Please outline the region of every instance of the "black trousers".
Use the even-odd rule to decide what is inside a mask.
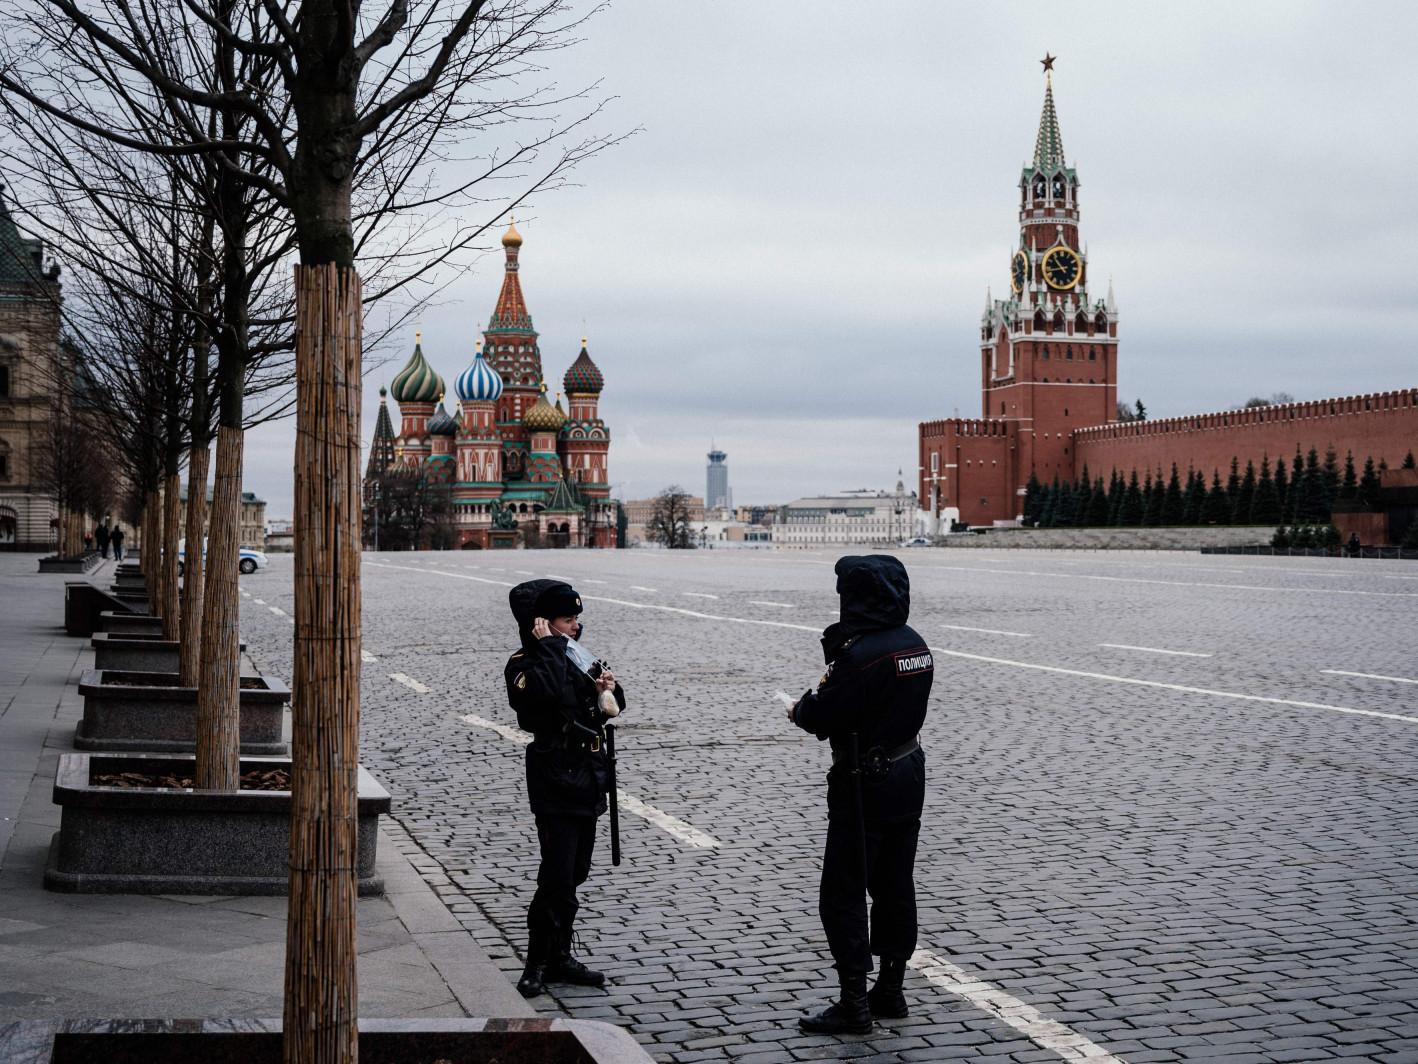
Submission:
[[[528,911],[528,960],[532,963],[545,963],[554,957],[569,952],[574,920],[579,907],[575,889],[588,878],[595,840],[596,816],[572,816],[538,815],[536,821],[541,857],[536,890]]]
[[[864,883],[855,820],[850,817],[829,817],[818,908],[837,970],[849,973],[867,973],[873,970],[873,954],[889,959],[908,960],[916,950],[917,918],[913,872],[921,821],[866,821],[866,874]],[[866,896],[870,894],[872,904],[869,917]]]

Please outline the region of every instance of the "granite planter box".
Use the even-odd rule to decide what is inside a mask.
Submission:
[[[160,635],[162,628],[161,618],[154,615],[136,613],[126,610],[103,611],[99,615],[99,628],[112,635],[145,634]]]
[[[110,612],[128,614],[133,612],[127,604],[88,581],[66,581],[64,606],[65,628],[68,634],[76,636],[89,636],[101,628],[104,614]]]
[[[95,668],[103,672],[108,670],[170,673],[179,672],[179,642],[163,640],[159,632],[117,634],[104,632],[94,634],[91,639],[91,646],[95,653]],[[239,652],[245,652],[245,642],[239,644]]]
[[[96,567],[102,560],[97,551],[70,556],[62,557],[55,555],[39,559],[39,573],[50,573],[83,574]]]
[[[196,758],[187,754],[61,754],[52,798],[61,808],[60,830],[53,837],[44,882],[46,889],[74,893],[188,894],[200,895],[281,895],[287,893],[291,795],[288,791],[219,792],[190,789],[126,788],[91,784],[91,776],[127,773],[192,775]],[[390,796],[361,765],[358,771],[358,873],[360,894],[382,893],[382,882],[375,872],[378,816],[390,810]],[[241,772],[291,767],[290,758],[241,758]]]
[[[366,1064],[652,1064],[652,1059],[627,1031],[605,1022],[542,1018],[503,1019],[360,1019],[359,1024],[359,1060]],[[281,1021],[254,1019],[188,1020],[61,1020],[0,1023],[0,1064],[281,1064]]]
[[[152,613],[149,597],[145,591],[114,591],[113,596],[118,602],[135,612],[142,613]]]
[[[176,672],[90,670],[82,672],[78,689],[84,700],[84,714],[76,729],[74,741],[76,749],[189,753],[195,750],[198,688],[177,686]],[[239,700],[242,753],[253,755],[284,755],[289,749],[282,739],[284,708],[290,698],[290,689],[278,679],[267,677],[243,677]]]

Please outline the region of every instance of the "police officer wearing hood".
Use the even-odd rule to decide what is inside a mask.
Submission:
[[[526,749],[526,782],[541,851],[537,888],[528,911],[528,944],[525,969],[517,987],[526,998],[541,994],[549,981],[592,986],[604,985],[604,976],[571,956],[573,922],[579,907],[575,890],[589,876],[597,817],[606,811],[609,768],[603,728],[607,715],[597,706],[601,692],[613,692],[616,707],[624,708],[625,696],[609,669],[603,669],[579,643],[581,599],[570,585],[550,578],[523,582],[509,593],[510,604],[521,635],[521,648],[504,667],[508,696],[521,727],[535,736]]]
[[[909,580],[902,562],[888,555],[842,557],[835,566],[841,620],[825,629],[822,642],[827,669],[816,689],[808,691],[787,712],[794,724],[831,744],[833,763],[828,773],[828,826],[818,906],[840,983],[840,999],[819,1014],[799,1020],[803,1030],[826,1033],[866,1033],[875,1018],[904,1018],[909,1012],[902,988],[906,963],[915,950],[917,927],[913,872],[925,786],[925,757],[918,741],[933,678],[933,659],[922,638],[909,625]],[[881,957],[881,972],[869,993],[865,986],[876,955]],[[853,746],[858,751],[856,767],[850,762]],[[869,923],[866,894],[873,899]]]

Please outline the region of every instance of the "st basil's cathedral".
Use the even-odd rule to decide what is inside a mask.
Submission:
[[[607,464],[610,434],[597,412],[604,381],[583,340],[581,350],[563,378],[566,408],[558,392],[554,402],[548,397],[538,340],[519,280],[519,255],[523,240],[513,224],[501,238],[506,257],[504,281],[495,309],[469,365],[455,379],[457,403],[451,415],[445,405],[445,381],[427,362],[418,336],[413,354],[388,387],[399,409],[400,432],[394,433],[383,388],[366,475],[366,484],[392,466],[424,467],[450,487],[455,544],[466,549],[514,546],[518,538],[559,546],[615,546],[617,509],[610,499]]]

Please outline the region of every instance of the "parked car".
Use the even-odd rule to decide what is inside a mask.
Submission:
[[[904,548],[919,547],[931,547],[932,541],[929,537],[923,536],[918,536],[904,541],[899,545]]]
[[[268,559],[265,553],[244,547],[239,549],[238,571],[243,574],[249,574],[268,566]],[[185,553],[185,540],[179,540],[178,558],[179,574],[184,573]],[[205,559],[206,547],[206,542],[204,538],[203,549],[203,556]]]

